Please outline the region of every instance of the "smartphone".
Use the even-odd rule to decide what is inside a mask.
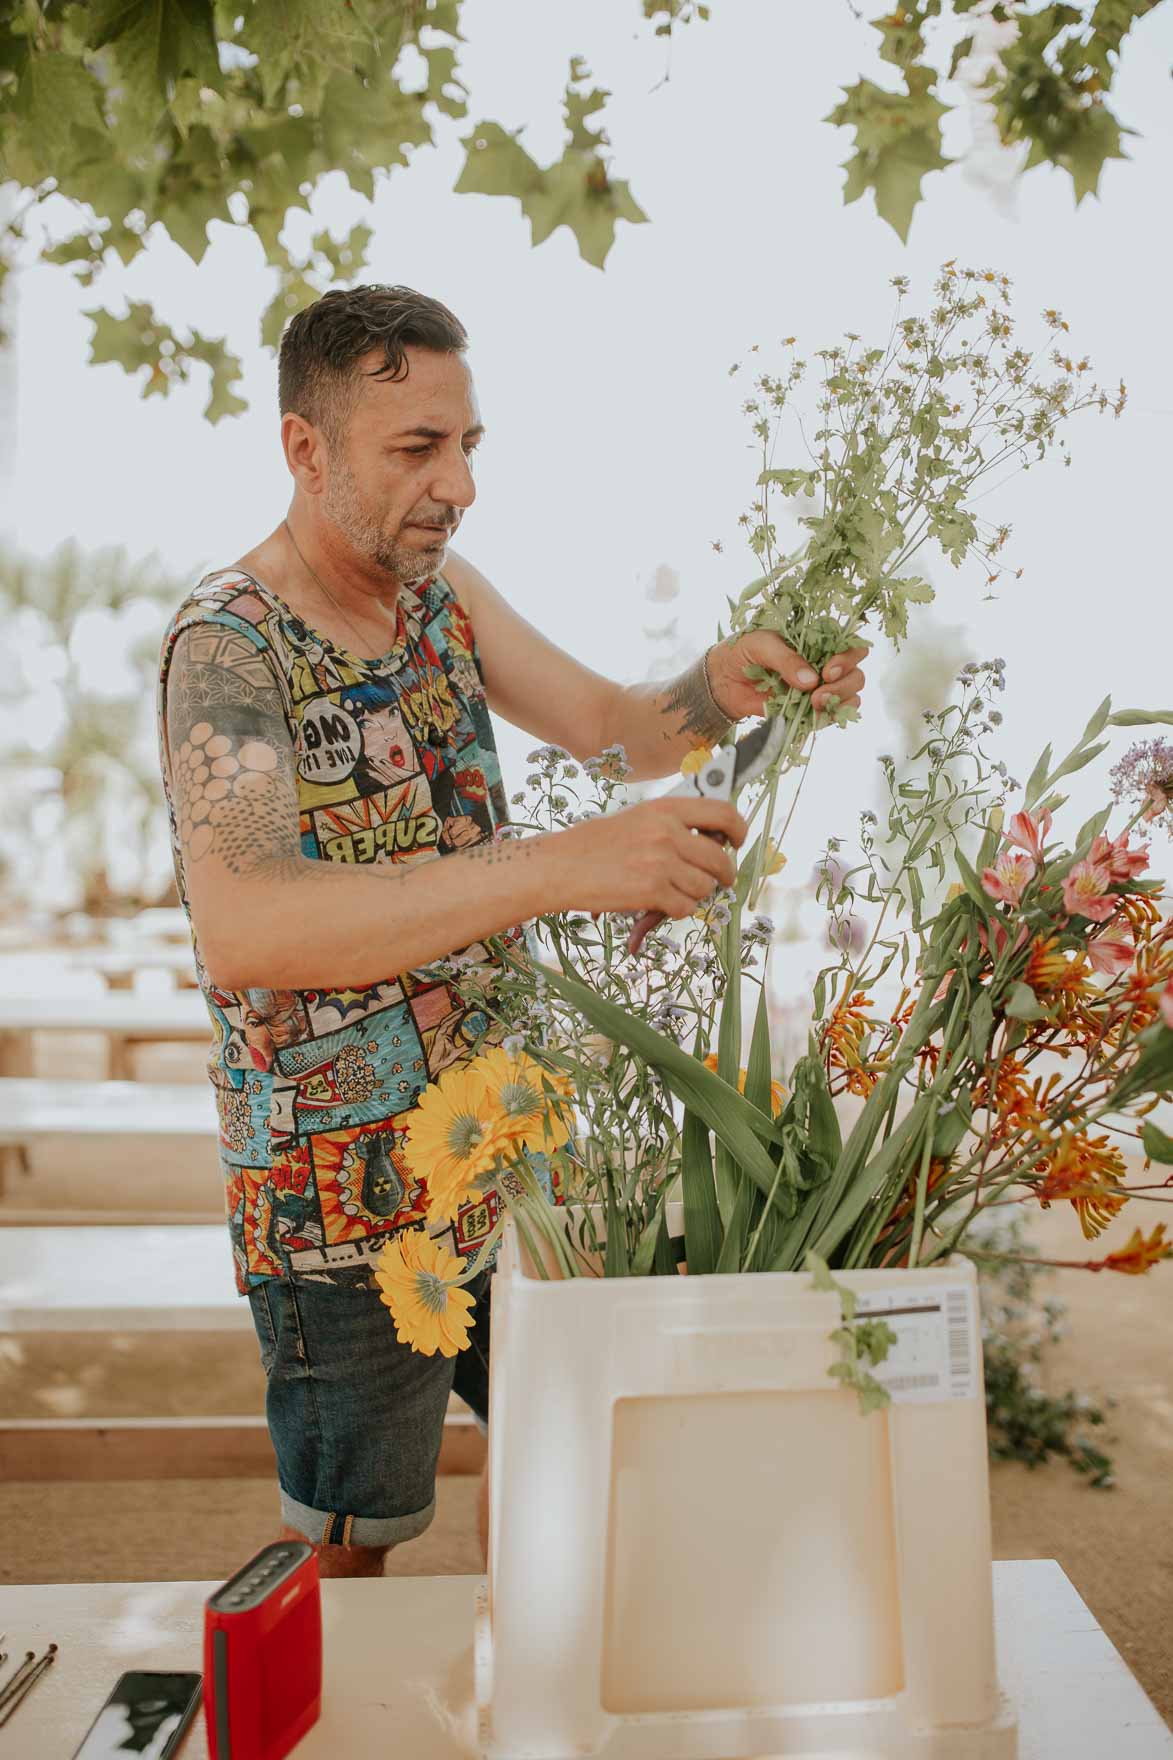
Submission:
[[[142,1672],[123,1673],[74,1755],[72,1760],[118,1760],[125,1756],[136,1756],[138,1760],[167,1760],[175,1754],[201,1698],[202,1675],[198,1673]]]

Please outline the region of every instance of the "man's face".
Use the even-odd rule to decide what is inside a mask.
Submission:
[[[343,436],[331,447],[323,510],[353,548],[404,585],[428,579],[442,567],[447,545],[465,510],[476,499],[471,460],[482,430],[472,377],[463,356],[409,347],[406,351],[408,371],[397,383],[368,376],[384,359],[378,349],[358,363],[365,374]]]

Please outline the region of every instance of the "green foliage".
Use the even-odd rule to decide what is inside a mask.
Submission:
[[[209,396],[203,414],[212,423],[248,407],[233,389],[241,377],[240,359],[227,350],[222,339],[206,338],[193,329],[184,341],[157,318],[149,304],[131,301],[122,319],[99,307],[85,313],[94,323],[90,360],[95,364],[117,361],[129,374],[146,367],[141,396],[165,394],[176,384],[188,380],[193,363],[204,363],[211,369]]]
[[[601,270],[614,241],[615,225],[620,218],[637,225],[648,218],[632,198],[627,183],[610,179],[600,150],[610,142],[604,130],[587,128],[588,121],[601,109],[609,93],[600,89],[584,90],[591,78],[583,60],[572,58],[564,102],[564,114],[569,138],[561,159],[547,168],[540,167],[519,142],[520,129],[511,135],[496,124],[481,124],[466,138],[466,164],[455,187],[457,192],[516,196],[530,224],[532,245],[542,244],[558,227],[566,225],[576,236],[582,258]]]
[[[107,262],[134,260],[148,236],[165,233],[198,264],[206,254],[212,222],[252,230],[277,275],[277,291],[262,320],[263,341],[274,347],[285,319],[334,282],[354,280],[362,268],[368,228],[359,225],[342,247],[319,233],[308,257],[298,257],[284,241],[289,215],[305,211],[322,176],[341,171],[354,191],[371,199],[378,182],[436,141],[438,125],[470,114],[460,64],[462,0],[205,0],[102,0],[59,7],[46,0],[12,0],[0,9],[0,180],[20,183],[27,195],[0,236],[0,271],[38,259],[66,268],[88,286]],[[563,99],[568,138],[561,160],[542,168],[498,122],[475,123],[457,190],[519,198],[537,246],[563,225],[573,233],[584,261],[603,267],[620,219],[636,225],[647,220],[624,181],[609,176],[608,137],[597,123],[608,92],[590,86],[588,70],[576,56]],[[94,359],[147,370],[144,395],[165,394],[199,366],[211,368],[209,420],[240,411],[237,364],[220,340],[174,334],[146,307],[136,305],[120,318],[106,312],[96,319]],[[78,204],[78,230],[56,246],[41,247],[28,236],[27,214],[54,192]],[[660,35],[709,13],[690,0],[644,0],[643,11]]]
[[[829,1335],[837,1350],[837,1359],[828,1372],[842,1387],[856,1390],[861,1415],[884,1408],[890,1403],[890,1393],[870,1371],[886,1358],[898,1336],[883,1319],[855,1320],[857,1301],[854,1291],[833,1278],[825,1261],[813,1250],[806,1257],[806,1269],[811,1273],[813,1289],[837,1294],[840,1304],[841,1324]]]
[[[984,1261],[980,1273],[987,1426],[991,1458],[1001,1461],[1018,1461],[1033,1469],[1062,1458],[1096,1490],[1113,1487],[1113,1461],[1087,1434],[1105,1424],[1105,1408],[1070,1389],[1055,1396],[1040,1385],[1040,1371],[1047,1351],[1064,1336],[1065,1305],[1052,1299],[1042,1300],[1035,1285],[1055,1274],[1047,1268],[1028,1262],[1033,1249],[1018,1218],[1010,1225],[982,1232],[983,1249],[1008,1255],[1004,1261]]]
[[[1133,132],[1119,121],[1107,104],[1124,40],[1134,23],[1154,9],[1161,0],[1081,0],[1081,4],[1050,4],[1031,10],[1024,0],[1000,0],[994,16],[1014,21],[1018,35],[1000,51],[1000,68],[990,76],[987,92],[1003,142],[1027,147],[1024,170],[1048,163],[1070,175],[1076,203],[1097,192],[1102,168],[1108,160],[1127,158],[1121,138]],[[845,203],[872,189],[877,211],[905,241],[926,173],[949,166],[940,149],[941,119],[950,107],[938,96],[939,64],[928,58],[925,27],[946,24],[971,12],[974,0],[907,0],[895,11],[872,22],[882,38],[881,59],[899,70],[905,90],[895,92],[864,78],[844,91],[844,98],[826,120],[855,130],[856,154],[846,162]],[[970,35],[955,43],[946,76],[953,80],[974,39]]]

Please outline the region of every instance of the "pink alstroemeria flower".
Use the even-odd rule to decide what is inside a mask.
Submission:
[[[1074,865],[1063,881],[1064,904],[1069,915],[1081,915],[1094,922],[1102,922],[1108,919],[1118,907],[1119,901],[1116,895],[1108,891],[1110,876],[1107,868],[1088,859]]]
[[[1114,978],[1130,966],[1136,954],[1135,943],[1125,935],[1105,934],[1089,940],[1087,947],[1087,955],[1092,969],[1100,973]]]
[[[1115,840],[1109,839],[1106,834],[1101,834],[1094,840],[1088,860],[1107,868],[1111,881],[1118,882],[1130,880],[1144,871],[1149,864],[1149,845],[1141,845],[1134,849],[1129,847],[1128,833],[1124,832]]]
[[[1037,863],[1042,860],[1044,845],[1052,824],[1052,814],[1048,811],[1041,811],[1036,818],[1024,810],[1012,816],[1006,838],[1007,843],[1021,849]]]
[[[1165,1024],[1173,1030],[1173,978],[1171,978],[1163,989],[1160,1000],[1160,1011]]]
[[[999,854],[993,866],[984,869],[981,877],[983,889],[988,896],[1016,907],[1020,904],[1026,886],[1036,873],[1036,861],[1021,849],[1005,848]],[[1025,815],[1015,815],[1016,819],[1028,817]]]

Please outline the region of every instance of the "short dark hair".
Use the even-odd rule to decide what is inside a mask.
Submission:
[[[290,320],[282,336],[279,358],[279,405],[281,414],[294,413],[324,430],[331,441],[343,432],[359,389],[359,376],[354,370],[356,361],[376,348],[382,348],[385,362],[369,376],[399,382],[410,370],[405,351],[409,345],[438,352],[465,352],[469,336],[456,316],[440,302],[406,286],[370,284],[329,291]]]

